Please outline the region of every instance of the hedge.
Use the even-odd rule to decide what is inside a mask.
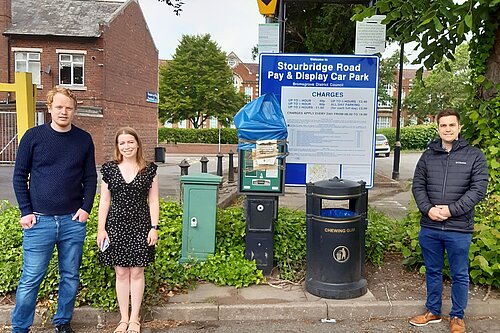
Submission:
[[[219,129],[193,129],[171,128],[158,128],[158,139],[160,143],[194,143],[219,144]],[[401,150],[425,150],[428,143],[437,136],[437,128],[434,123],[429,125],[423,125],[409,126],[401,128]],[[222,128],[220,131],[221,144],[238,144],[237,129],[233,128]],[[377,133],[383,134],[388,138],[390,146],[394,149],[395,139],[395,128],[386,128],[377,130]]]

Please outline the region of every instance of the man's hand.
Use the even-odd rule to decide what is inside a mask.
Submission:
[[[435,207],[439,208],[441,213],[441,215],[445,216],[446,218],[451,217],[451,213],[448,205],[436,205]]]
[[[89,216],[89,213],[80,208],[73,217],[72,220],[78,220],[80,222],[86,222]]]
[[[447,219],[448,217],[444,215],[441,209],[437,207],[433,207],[429,210],[428,215],[432,220],[437,221],[443,221]]]
[[[36,216],[33,214],[29,214],[22,217],[21,216],[20,223],[23,229],[29,229],[33,227],[36,223]]]

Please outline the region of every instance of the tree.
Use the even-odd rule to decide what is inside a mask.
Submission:
[[[397,50],[388,58],[380,60],[379,86],[378,93],[378,102],[385,104],[389,103],[394,103],[395,99],[393,96],[388,94],[385,88],[388,85],[394,86],[397,85],[396,76],[398,72],[399,68],[400,56],[400,52],[401,51]],[[403,58],[403,63],[406,64],[409,62],[405,55]]]
[[[175,15],[180,15],[180,13],[182,10],[182,6],[185,2],[182,0],[157,0],[160,2],[164,2],[169,6],[173,7],[173,11],[177,14]]]
[[[284,51],[288,53],[316,53],[339,54],[352,54],[354,50],[355,34],[355,22],[351,21],[351,17],[354,13],[354,6],[350,4],[324,4],[312,2],[288,2],[287,7],[285,29],[285,40]]]
[[[440,0],[378,0],[373,7],[356,7],[356,14],[352,19],[359,20],[377,14],[384,14],[387,18],[382,22],[388,25],[387,36],[401,42],[417,41],[422,50],[414,62],[423,64],[427,69],[431,69],[445,59],[454,60],[454,54],[458,46],[470,39],[469,45],[471,77],[475,95],[471,101],[463,121],[464,128],[462,132],[471,143],[483,149],[488,159],[491,187],[500,194],[500,133],[500,97],[498,93],[500,86],[500,30],[500,0],[468,0],[464,1]],[[451,72],[450,64],[445,60],[443,66]],[[421,76],[423,67],[417,72]]]
[[[417,78],[413,83],[412,90],[405,100],[405,104],[408,108],[408,114],[417,118],[417,122],[421,123],[430,115],[434,115],[446,107],[452,107],[460,111],[464,110],[469,99],[471,91],[469,62],[468,45],[464,43],[456,49],[454,56],[455,60],[451,61],[445,59],[426,77]],[[446,64],[448,64],[450,71],[446,70]]]
[[[167,65],[160,68],[159,101],[159,115],[160,121],[178,122],[182,120],[189,120],[195,129],[202,127],[204,121],[211,117],[216,117],[222,125],[227,126],[231,123],[233,115],[245,104],[245,96],[241,93],[237,93],[232,83],[232,73],[226,62],[226,55],[215,42],[211,41],[210,34],[194,36],[183,35],[172,60]]]

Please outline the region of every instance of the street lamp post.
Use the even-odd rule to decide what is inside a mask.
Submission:
[[[401,150],[400,133],[400,125],[401,111],[402,101],[403,79],[403,71],[404,49],[404,43],[400,41],[400,56],[399,69],[398,92],[397,104],[396,125],[396,132],[394,152],[393,170],[392,175],[392,179],[399,180],[400,151]]]

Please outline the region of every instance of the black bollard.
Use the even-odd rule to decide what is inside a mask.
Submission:
[[[201,165],[201,172],[203,173],[207,173],[208,171],[207,172],[207,167],[209,160],[205,155],[200,159]]]
[[[222,177],[223,175],[223,168],[222,164],[223,154],[221,154],[220,151],[217,155],[217,175]]]
[[[180,162],[179,166],[181,169],[181,176],[186,175],[188,175],[188,170],[190,166],[189,162],[185,159],[184,159]]]
[[[234,152],[231,150],[230,149],[229,156],[229,167],[228,182],[232,183],[233,181],[234,183],[234,163],[233,158]]]

